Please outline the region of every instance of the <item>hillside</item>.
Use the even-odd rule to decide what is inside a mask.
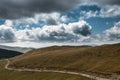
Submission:
[[[23,54],[20,52],[18,52],[10,50],[0,49],[0,59],[10,58],[16,56]]]
[[[11,63],[10,67],[23,68],[30,68],[47,69],[62,70],[66,70],[80,72],[95,72],[105,74],[120,73],[120,62],[119,64],[120,58],[120,44],[112,44],[110,45],[105,45],[93,47],[87,46],[80,46],[82,47],[74,46],[54,46],[46,48],[39,49],[27,52],[28,53],[21,55],[23,56],[16,57],[10,60],[13,62]]]
[[[84,77],[76,75],[64,74],[59,73],[45,72],[40,72],[42,73],[36,72],[23,72],[13,71],[9,71],[4,68],[7,62],[4,60],[0,60],[0,80],[91,80],[91,79]]]

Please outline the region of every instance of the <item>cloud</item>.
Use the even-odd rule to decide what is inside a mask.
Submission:
[[[27,17],[32,17],[36,14],[43,13],[60,12],[61,14],[61,12],[65,12],[70,10],[74,8],[78,5],[86,3],[87,5],[96,3],[102,5],[100,4],[105,5],[120,5],[120,1],[118,0],[1,0],[0,3],[0,18],[5,19],[17,19]]]
[[[58,0],[60,1],[56,0],[1,0],[0,3],[0,18],[9,19],[14,19],[24,17],[22,18],[26,17],[30,17],[33,16],[38,13],[43,13],[58,12],[64,12],[69,10],[76,6],[78,3],[79,5],[79,0]]]
[[[100,12],[96,11],[90,11],[92,10],[88,11],[82,11],[79,13],[83,15],[84,16],[80,16],[80,20],[85,19],[87,19],[93,17],[98,17],[99,16],[98,13]]]
[[[14,24],[14,26],[21,24],[27,25],[34,24],[39,24],[40,22],[38,21],[43,21],[45,25],[57,25],[62,23],[60,22],[64,22],[62,18],[60,17],[62,17],[60,13],[56,12],[51,12],[53,13],[45,13],[37,14],[33,17],[28,18],[24,18],[13,20],[12,20]]]
[[[115,27],[112,27],[112,28],[105,31],[105,34],[108,36],[109,40],[119,40],[120,38],[120,21],[118,22],[113,26]]]
[[[99,0],[95,1],[97,0],[91,0],[97,2],[98,4],[107,5],[105,4],[110,5],[120,5],[120,0]]]
[[[115,6],[117,5],[113,6],[109,6],[103,7],[100,11],[99,16],[102,17],[113,17],[120,16],[120,6]]]
[[[7,20],[4,25],[0,25],[0,42],[13,42],[15,39],[15,34],[13,29],[11,29],[13,28],[9,26],[13,26],[12,25],[11,21],[9,21]]]
[[[98,34],[89,36],[82,41],[83,42],[98,42],[96,43],[100,42],[103,42],[116,41],[120,42],[120,21],[116,23],[112,28],[105,30],[102,34]]]
[[[62,23],[66,23],[70,21],[70,17],[69,19],[66,15],[60,17],[60,22]]]
[[[67,24],[51,25],[46,25],[41,28],[36,28],[31,30],[25,29],[27,30],[20,30],[15,32],[17,33],[15,33],[18,39],[20,40],[27,41],[25,40],[30,41],[36,41],[51,42],[67,42],[76,41],[85,37],[91,34],[91,27],[87,22],[83,21],[78,21],[80,22],[69,23],[67,26]],[[21,34],[22,32],[22,36]]]
[[[96,4],[96,3],[100,5],[120,5],[120,1],[118,0],[80,0],[83,2],[87,4]]]
[[[120,6],[116,5],[112,5],[114,6],[103,6],[105,7],[99,6],[100,10],[96,10],[94,11],[90,9],[91,10],[86,11],[84,10],[80,11],[80,14],[83,16],[80,16],[80,19],[87,19],[93,17],[100,17],[105,18],[116,17],[120,16]],[[96,6],[98,6],[97,4]],[[86,4],[86,6],[87,6],[87,5]]]
[[[15,27],[21,25],[21,24],[25,26],[24,27],[27,25],[31,25],[34,24],[41,27],[45,25],[56,25],[64,23],[68,24],[68,23],[76,21],[76,19],[81,19],[79,20],[87,19],[93,17],[100,17],[104,18],[108,17],[106,18],[111,17],[115,17],[120,16],[120,6],[115,5],[113,6],[104,6],[104,7],[97,5],[83,5],[82,5],[78,7],[74,10],[70,12],[72,12],[72,15],[68,16],[69,14],[69,12],[65,14],[62,14],[58,12],[44,13],[37,14],[33,17],[23,18],[12,20]],[[84,10],[83,6],[86,8]],[[92,9],[94,8],[97,10]],[[74,15],[76,16],[71,16]],[[80,11],[79,9],[80,7]],[[87,11],[86,9],[87,7]]]
[[[60,20],[61,14],[57,12],[53,12],[53,13],[46,14],[48,13],[40,14],[36,15],[35,18],[36,20],[40,20],[39,19],[45,22],[46,25],[55,25],[60,24]]]
[[[25,42],[23,41],[36,42],[62,42],[60,43],[67,42],[73,42],[77,43],[81,42],[84,43],[88,42],[93,43],[104,42],[115,41],[119,41],[120,39],[120,21],[116,23],[115,24],[112,28],[106,30],[101,34],[99,34],[91,35],[91,31],[92,27],[87,22],[82,20],[82,21],[75,22],[67,24],[50,25],[46,25],[40,28],[25,29],[23,30],[17,30],[12,27],[13,25],[13,23],[9,20],[7,20],[4,24],[0,26],[0,42],[11,42],[15,41],[16,42],[21,41]]]

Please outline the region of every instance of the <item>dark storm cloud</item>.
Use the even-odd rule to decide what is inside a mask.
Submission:
[[[101,4],[105,4],[112,5],[120,5],[120,0],[96,0],[98,1],[94,0],[95,1]]]
[[[57,11],[59,12],[63,12],[69,10],[78,4],[79,0],[0,0],[0,18],[12,19],[24,17],[29,17],[34,16],[35,13],[42,13],[46,12],[45,13]]]
[[[51,25],[57,25],[57,22],[53,19],[51,18],[47,20],[46,23],[46,24]]]
[[[0,18],[7,19],[14,19],[24,17],[31,17],[35,15],[35,13],[47,13],[56,11],[60,12],[64,12],[69,10],[73,8],[79,4],[88,3],[86,4],[94,3],[103,4],[112,5],[116,4],[114,5],[118,5],[120,4],[120,0],[0,0]]]
[[[87,36],[91,34],[91,30],[89,26],[88,28],[88,23],[87,25],[85,24],[81,27],[83,28],[77,27],[75,27],[73,31],[75,34],[80,34],[84,36]]]

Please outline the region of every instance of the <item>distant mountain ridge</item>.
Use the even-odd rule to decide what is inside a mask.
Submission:
[[[0,45],[0,49],[4,49],[9,50],[16,51],[24,53],[28,51],[35,49],[33,48],[20,47],[12,47],[8,46]]]

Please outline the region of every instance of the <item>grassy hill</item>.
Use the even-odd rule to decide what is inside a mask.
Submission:
[[[43,73],[31,72],[23,72],[11,71],[5,70],[4,65],[5,67],[6,61],[4,60],[0,60],[0,80],[92,80],[84,77],[83,77],[75,75],[64,74],[56,73],[49,73],[41,72]]]
[[[39,49],[27,52],[28,53],[24,54],[21,56],[11,59],[12,62],[10,66],[12,67],[21,68],[23,67],[28,68],[32,68],[47,69],[64,70],[74,71],[78,72],[85,71],[95,72],[105,74],[120,73],[120,44],[114,44],[110,45],[105,45],[93,47],[87,46],[76,47],[74,46],[54,46],[46,48]]]
[[[10,50],[0,49],[0,59],[9,58],[23,54],[20,52],[12,51]]]

